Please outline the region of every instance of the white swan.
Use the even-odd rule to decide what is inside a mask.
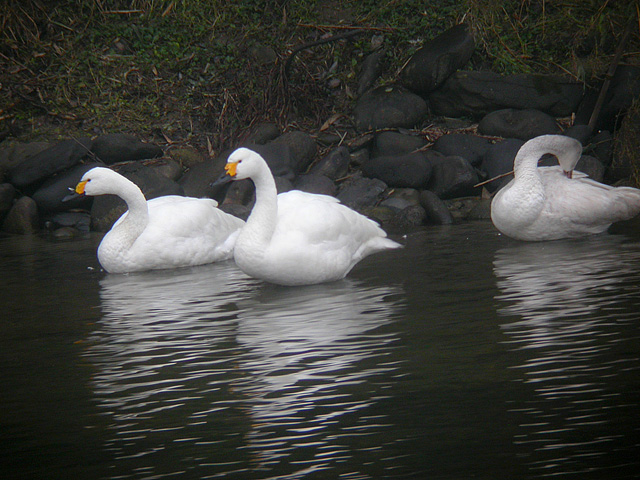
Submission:
[[[97,254],[99,262],[108,273],[119,273],[199,265],[232,258],[234,240],[245,222],[218,209],[216,200],[168,195],[147,201],[141,191],[135,184],[116,172],[107,168],[97,167],[86,172],[75,188],[76,194],[96,195],[113,194],[123,199],[129,208],[116,222],[100,243]]]
[[[266,162],[259,154],[246,148],[239,148],[229,156],[225,169],[228,179],[252,179],[256,190],[256,200],[252,211],[235,244],[234,257],[237,265],[248,275],[273,283],[284,285],[298,285],[313,284],[343,279],[357,263],[368,255],[381,250],[400,247],[398,243],[386,238],[386,233],[373,221],[343,205],[333,197],[294,190],[278,195],[274,179]]]
[[[591,180],[582,172],[572,172],[581,155],[582,145],[576,140],[562,135],[543,135],[527,141],[519,150],[514,161],[514,179],[496,193],[491,205],[491,218],[496,228],[505,235],[521,240],[537,241],[576,237],[603,232],[614,222],[632,218],[640,212],[640,190],[628,187],[613,187]],[[537,167],[538,159],[547,152],[556,155],[561,166]]]

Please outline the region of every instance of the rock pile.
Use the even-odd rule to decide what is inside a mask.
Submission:
[[[394,85],[373,86],[381,70],[382,51],[377,50],[364,60],[356,104],[349,116],[354,120],[349,141],[327,145],[326,140],[300,131],[280,132],[274,124],[255,125],[237,144],[257,150],[269,163],[281,192],[292,188],[335,196],[347,205],[382,222],[385,227],[406,228],[419,225],[452,223],[456,218],[488,218],[488,200],[481,195],[484,187],[491,194],[511,178],[507,175],[478,188],[477,183],[511,172],[516,152],[525,141],[541,134],[558,133],[578,138],[586,148],[577,168],[599,181],[616,182],[630,169],[618,163],[611,169],[613,137],[619,120],[640,94],[640,68],[619,67],[594,133],[586,126],[596,97],[580,83],[563,77],[544,75],[499,75],[492,72],[462,70],[474,52],[474,39],[465,25],[460,24],[424,45],[408,62]],[[0,230],[11,233],[29,234],[46,227],[55,231],[60,227],[106,231],[125,208],[121,201],[110,197],[80,198],[65,204],[62,199],[86,171],[98,164],[108,164],[139,185],[148,198],[170,194],[216,197],[224,210],[246,219],[254,196],[250,181],[235,182],[221,190],[209,186],[222,172],[228,151],[211,160],[188,148],[161,149],[129,135],[111,134],[95,138],[69,139],[51,145],[41,143],[0,145]]]

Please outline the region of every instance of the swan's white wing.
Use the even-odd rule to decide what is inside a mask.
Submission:
[[[291,191],[278,196],[278,218],[272,239],[263,254],[269,265],[264,267],[263,277],[275,282],[288,284],[311,283],[341,278],[360,260],[371,253],[388,248],[394,248],[400,245],[387,238],[385,233],[376,223],[341,204],[333,197],[318,195],[297,191]]]
[[[175,196],[164,196],[149,201],[149,222],[145,230],[131,247],[129,255],[133,258],[137,257],[147,263],[157,265],[154,269],[166,266],[193,265],[231,258],[234,243],[230,242],[230,236],[235,240],[238,230],[244,225],[243,221],[225,213],[218,209],[214,200]]]
[[[278,223],[273,237],[279,239],[288,237],[295,232],[299,240],[306,245],[321,245],[325,249],[340,248],[355,244],[359,244],[373,237],[386,237],[385,233],[375,222],[343,205],[334,197],[307,193],[299,191],[291,191],[278,196]]]
[[[601,231],[613,222],[630,218],[640,211],[640,190],[625,188],[616,188],[583,177],[568,179],[554,179],[546,184],[546,190],[547,200],[545,210],[552,218],[563,218],[575,225],[581,225],[587,228],[593,227],[597,231]]]

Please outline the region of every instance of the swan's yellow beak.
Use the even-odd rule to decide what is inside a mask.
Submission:
[[[86,180],[78,183],[75,189],[75,192],[78,194],[84,194],[85,186],[87,182]]]
[[[227,174],[232,177],[236,176],[237,163],[227,163],[224,168]]]

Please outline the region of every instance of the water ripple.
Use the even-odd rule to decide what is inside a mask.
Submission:
[[[508,345],[520,360],[512,369],[521,372],[518,380],[533,387],[530,397],[520,398],[510,412],[520,419],[520,431],[514,438],[535,477],[562,476],[566,478],[602,478],[602,474],[623,476],[640,467],[640,463],[629,439],[636,434],[626,420],[636,414],[640,401],[635,388],[624,389],[626,377],[637,386],[637,378],[628,377],[628,372],[638,372],[640,359],[634,343],[638,337],[639,319],[619,315],[619,311],[638,311],[640,300],[638,293],[640,249],[637,243],[627,242],[623,237],[599,236],[587,240],[516,244],[496,252],[494,264],[500,295],[496,296],[501,314],[510,319],[502,325]]]
[[[397,287],[365,287],[351,281],[292,289],[271,286],[249,279],[231,264],[220,264],[168,272],[106,276],[101,283],[103,318],[91,339],[85,356],[95,367],[93,387],[98,405],[110,420],[111,436],[105,447],[113,454],[113,478],[152,478],[189,472],[198,478],[297,478],[331,470],[350,478],[372,478],[372,473],[348,471],[348,460],[359,454],[370,459],[371,471],[378,471],[390,462],[375,458],[385,455],[382,444],[395,441],[385,416],[376,411],[375,405],[390,398],[379,393],[393,382],[401,363],[387,359],[397,342],[395,331],[388,327],[399,311]]]

